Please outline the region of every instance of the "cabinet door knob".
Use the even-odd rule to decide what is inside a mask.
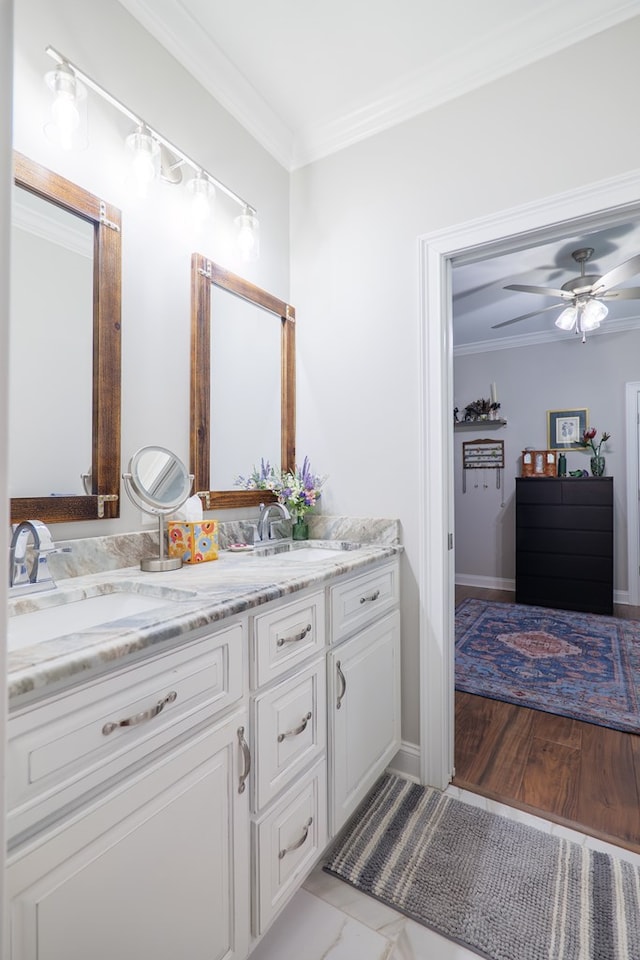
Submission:
[[[177,698],[177,691],[171,691],[153,707],[147,710],[118,721],[112,721],[105,723],[102,729],[103,735],[108,735],[120,727],[131,727],[142,723],[152,719],[161,712],[166,704],[173,703]]]

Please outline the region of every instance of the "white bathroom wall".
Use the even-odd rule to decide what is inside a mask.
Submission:
[[[623,592],[628,590],[625,421],[625,383],[639,378],[640,330],[589,336],[584,346],[576,337],[541,344],[454,357],[454,405],[462,409],[473,400],[489,396],[490,383],[496,382],[501,413],[508,422],[505,428],[455,431],[455,509],[456,581],[498,587],[501,580],[513,581],[515,574],[515,477],[520,475],[520,459],[523,448],[547,449],[547,410],[587,408],[589,425],[612,435],[602,451],[606,458],[606,475],[614,477],[614,508],[615,536],[614,589]],[[505,441],[504,487],[496,491],[494,471],[467,471],[466,494],[462,492],[462,442],[486,437]],[[567,470],[589,469],[589,453],[582,450],[567,451]]]
[[[153,443],[167,446],[189,463],[190,263],[192,252],[199,252],[287,301],[289,296],[289,174],[114,0],[19,0],[15,20],[15,101],[14,148],[111,202],[122,210],[123,277],[122,282],[122,464],[142,445]],[[198,233],[190,223],[185,189],[160,185],[146,201],[131,195],[123,143],[133,124],[94,94],[89,93],[89,147],[85,152],[65,153],[45,139],[43,128],[48,99],[43,77],[54,65],[44,50],[50,44],[256,208],[261,222],[261,257],[256,263],[242,263],[233,249],[233,219],[241,209],[218,191],[214,220],[206,233]],[[141,528],[141,515],[123,496],[121,520],[57,525],[56,538],[100,535]],[[244,402],[242,389],[228,398],[229,410]]]
[[[295,172],[292,179],[292,299],[305,322],[298,330],[299,381],[298,444],[330,478],[324,507],[331,513],[400,517],[406,551],[403,568],[403,738],[414,743],[419,741],[419,485],[419,289],[418,236],[637,168],[640,163],[640,128],[633,121],[639,76],[640,19],[635,19],[432,111]],[[582,118],[586,104],[588,116],[605,117],[608,134],[576,135],[571,112],[574,106]],[[433,632],[428,610],[423,610],[426,636]]]

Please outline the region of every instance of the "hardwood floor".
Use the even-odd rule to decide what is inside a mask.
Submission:
[[[640,734],[632,734],[456,691],[455,732],[455,785],[578,829],[640,853]],[[456,587],[456,603],[467,597],[513,602],[514,594],[503,591]],[[616,607],[614,615],[640,620],[639,608]]]

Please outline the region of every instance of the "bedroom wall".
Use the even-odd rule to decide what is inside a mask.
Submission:
[[[624,332],[589,336],[584,346],[576,337],[541,344],[454,357],[454,405],[462,409],[473,400],[489,396],[490,384],[496,381],[502,416],[509,422],[505,428],[485,430],[454,431],[455,459],[454,481],[455,487],[456,581],[472,585],[509,587],[515,576],[515,477],[520,475],[520,456],[524,447],[547,448],[547,410],[587,408],[589,425],[612,435],[602,449],[606,457],[606,475],[614,477],[614,590],[621,592],[628,590],[626,502],[625,383],[640,379],[640,329]],[[468,471],[466,493],[462,494],[462,442],[483,437],[505,440],[504,490],[496,491],[494,471]],[[574,450],[567,452],[567,470],[589,469],[589,452]]]

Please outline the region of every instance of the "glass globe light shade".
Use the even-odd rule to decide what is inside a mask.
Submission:
[[[132,153],[132,173],[137,190],[140,196],[146,196],[149,185],[159,176],[160,154],[160,147],[158,143],[144,128],[140,127],[126,138],[127,149]]]
[[[196,223],[202,223],[210,216],[213,202],[215,198],[215,188],[209,179],[198,172],[192,179],[187,182],[186,187],[191,196],[191,210],[193,218]]]
[[[589,300],[584,306],[582,310],[582,326],[584,330],[589,331],[595,329],[600,326],[601,321],[608,315],[608,309],[605,304],[600,301],[594,300]]]
[[[246,261],[253,261],[258,259],[259,255],[259,222],[257,218],[250,208],[245,207],[243,213],[234,219],[237,231],[237,242],[241,257]]]
[[[567,331],[571,330],[575,325],[577,317],[577,307],[571,306],[562,311],[555,321],[555,324],[559,329]]]
[[[81,147],[86,146],[86,90],[69,67],[65,64],[61,64],[54,70],[45,74],[45,82],[54,95],[51,107],[50,120],[43,126],[46,137],[68,152],[76,146]]]

